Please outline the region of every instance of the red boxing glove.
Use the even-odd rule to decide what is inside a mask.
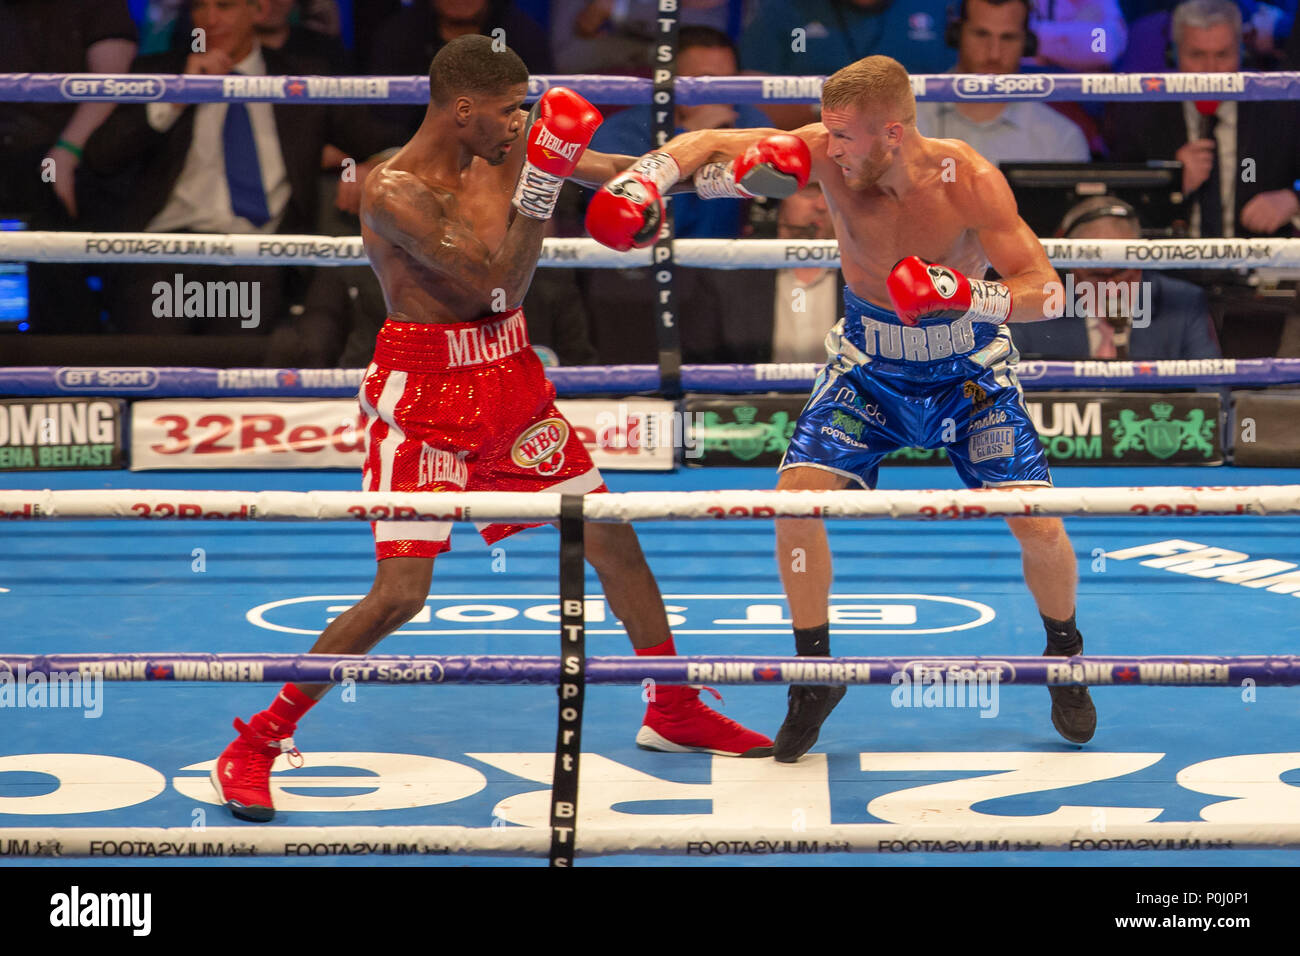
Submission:
[[[585,215],[585,226],[589,234],[603,245],[622,252],[651,245],[656,241],[664,220],[663,200],[654,182],[641,174],[627,170],[607,182],[592,198]]]
[[[574,172],[580,158],[603,120],[602,115],[580,95],[566,88],[554,87],[545,93],[530,113],[527,134],[526,159],[517,184],[513,202],[521,213],[535,219],[550,219],[564,180]]]
[[[807,185],[811,171],[811,155],[807,144],[799,137],[785,133],[768,136],[751,146],[740,156],[730,162],[706,164],[696,171],[694,179],[697,194],[702,198],[754,198],[758,197],[785,198]]]
[[[961,273],[938,264],[927,263],[917,256],[908,256],[896,264],[887,279],[887,289],[896,314],[905,325],[916,326],[921,318],[968,319],[974,321],[1001,325],[1009,316],[1012,306],[1010,290],[1004,283],[970,279]]]

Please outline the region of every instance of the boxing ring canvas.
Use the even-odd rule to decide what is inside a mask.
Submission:
[[[784,845],[730,838],[696,841],[681,856],[629,855],[579,859],[583,865],[1024,866],[1296,866],[1300,852],[1186,845],[1149,849],[1117,835],[1134,825],[1198,821],[1289,826],[1300,823],[1299,717],[1290,687],[1092,687],[1100,721],[1095,738],[1082,748],[1063,742],[1051,727],[1044,688],[1014,685],[938,702],[921,687],[852,686],[809,755],[796,764],[640,751],[632,743],[644,708],[642,687],[587,685],[578,827],[675,827],[787,834]],[[94,718],[85,707],[0,706],[0,827],[186,827],[199,845],[207,828],[426,826],[547,827],[556,722],[556,690],[549,686],[358,684],[337,688],[301,724],[295,738],[308,763],[273,775],[280,813],[271,824],[242,824],[216,804],[207,770],[230,736],[230,721],[264,706],[268,684],[103,682]],[[326,623],[367,591],[375,569],[365,524],[102,521],[7,522],[0,557],[0,631],[8,654],[148,652],[303,653]],[[1204,547],[1285,565],[1300,565],[1294,517],[1066,518],[1080,565],[1079,623],[1091,656],[1294,654],[1299,591],[1192,573],[1160,558]],[[1042,626],[1022,579],[1018,547],[1003,523],[996,519],[964,522],[828,521],[835,566],[831,648],[837,656],[1032,656],[1042,652]],[[637,531],[665,598],[681,654],[790,656],[794,650],[768,522],[641,522]],[[536,528],[487,549],[469,525],[457,526],[451,552],[438,558],[426,610],[376,648],[382,654],[555,654],[558,640],[556,531]],[[239,865],[517,865],[520,859],[412,854],[355,840],[319,838],[298,843],[285,856],[240,858]],[[1058,469],[1055,478],[1066,487],[1285,484],[1300,481],[1298,471],[1168,468]],[[150,487],[252,490],[356,490],[350,473],[151,473]],[[876,823],[961,826],[957,845],[880,847],[877,853],[843,853],[810,837],[827,827]],[[754,488],[774,477],[755,469],[686,469],[673,474],[608,473],[614,492]],[[1002,823],[1056,822],[1088,833],[1070,852],[1011,846],[965,853]],[[723,713],[770,735],[786,713],[784,687],[720,686]],[[104,840],[87,865],[223,865],[229,858],[168,859],[187,850]],[[629,646],[588,571],[587,653],[627,655]],[[125,473],[7,475],[12,488],[133,487],[141,476]],[[882,469],[881,488],[957,488],[951,468]],[[0,845],[0,865],[77,864],[80,860],[47,860]]]

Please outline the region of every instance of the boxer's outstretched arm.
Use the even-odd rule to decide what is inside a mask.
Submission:
[[[1059,317],[1061,311],[1054,306],[1062,297],[1051,295],[1054,284],[1059,289],[1060,279],[1047,256],[1040,241],[1020,216],[1011,190],[1000,171],[991,167],[973,173],[969,189],[964,192],[963,200],[967,206],[967,212],[989,261],[1011,292],[1013,306],[1007,322],[1032,321]],[[1047,310],[1050,302],[1054,310]]]
[[[598,188],[634,164],[638,158],[632,156],[594,152],[588,149],[579,160],[575,173],[568,178],[584,186]],[[687,179],[668,190],[672,193],[693,192],[694,188],[691,180]]]
[[[637,157],[617,154],[607,154],[588,149],[580,156],[575,172],[568,178],[585,186],[599,187],[633,164]]]
[[[681,171],[680,180],[689,182],[696,171],[707,163],[728,161],[742,155],[749,147],[770,136],[779,135],[795,135],[806,142],[814,159],[811,181],[817,181],[818,159],[825,157],[827,130],[820,122],[792,131],[764,128],[720,129],[701,130],[682,134],[670,140],[656,152],[668,152],[677,163]]]
[[[515,215],[499,248],[491,250],[471,230],[448,215],[456,200],[449,194],[440,194],[410,173],[379,168],[366,179],[360,216],[370,230],[407,253],[423,267],[466,289],[467,297],[481,296],[485,310],[491,308],[495,290],[503,288],[509,308],[521,303],[537,265],[545,229],[545,221],[522,215]]]
[[[634,164],[638,158],[632,156],[594,152],[589,149],[580,158],[576,171],[569,179],[585,186],[598,188]],[[670,189],[669,193],[694,192],[693,183],[688,179]]]

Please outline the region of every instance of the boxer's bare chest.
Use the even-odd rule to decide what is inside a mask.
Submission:
[[[973,229],[969,228],[945,191],[945,185],[937,179],[896,199],[876,190],[852,191],[841,183],[824,183],[824,190],[841,250],[841,267],[849,287],[858,295],[884,307],[890,306],[885,281],[896,262],[910,254],[954,268],[969,275],[982,276],[987,259]]]

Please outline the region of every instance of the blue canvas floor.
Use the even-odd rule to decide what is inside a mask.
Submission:
[[[991,720],[974,709],[894,708],[888,687],[853,688],[828,722],[812,755],[798,765],[643,752],[632,743],[643,709],[638,687],[588,687],[580,809],[587,823],[632,825],[652,815],[694,815],[718,826],[902,822],[923,807],[966,816],[976,837],[981,814],[1005,818],[1067,813],[1085,821],[1300,820],[1299,690],[1261,687],[1249,701],[1239,688],[1094,688],[1100,729],[1085,748],[1065,744],[1049,725],[1047,692],[1039,687],[1005,686]],[[366,525],[277,523],[12,522],[0,530],[0,653],[147,651],[305,652],[327,621],[367,591],[375,569]],[[548,687],[359,687],[352,702],[335,692],[300,725],[296,743],[316,765],[284,775],[313,778],[284,790],[277,825],[539,825],[545,821],[556,716],[555,691]],[[205,769],[232,737],[231,723],[268,705],[270,685],[164,683],[106,683],[103,715],[91,720],[72,710],[0,710],[0,827],[241,825],[214,804]],[[829,523],[836,560],[833,649],[838,655],[1006,655],[1040,653],[1043,629],[1021,576],[1018,548],[1003,523],[836,522]],[[1099,556],[1171,538],[1300,564],[1300,538],[1293,518],[1134,518],[1069,519],[1081,574],[1078,620],[1090,654],[1292,654],[1300,647],[1297,598]],[[792,654],[770,523],[642,524],[638,534],[673,615],[678,650],[685,654]],[[436,565],[427,611],[380,645],[382,653],[557,653],[557,533],[545,527],[487,549],[467,526]],[[1297,866],[1300,851],[1167,852],[735,857],[611,857],[579,865],[970,865]],[[354,490],[358,479],[347,473],[59,473],[0,476],[8,488],[106,487]],[[1300,471],[1234,469],[1058,469],[1063,485],[1300,483]],[[769,487],[773,476],[762,469],[606,475],[613,491]],[[723,687],[725,714],[772,735],[786,711],[782,688]],[[589,572],[589,654],[628,654],[628,646]],[[419,857],[327,858],[327,865],[542,865],[542,861]],[[897,468],[884,472],[882,487],[957,487],[948,468]],[[1025,781],[991,793],[987,777],[1019,768]],[[262,866],[309,861],[240,860]]]

